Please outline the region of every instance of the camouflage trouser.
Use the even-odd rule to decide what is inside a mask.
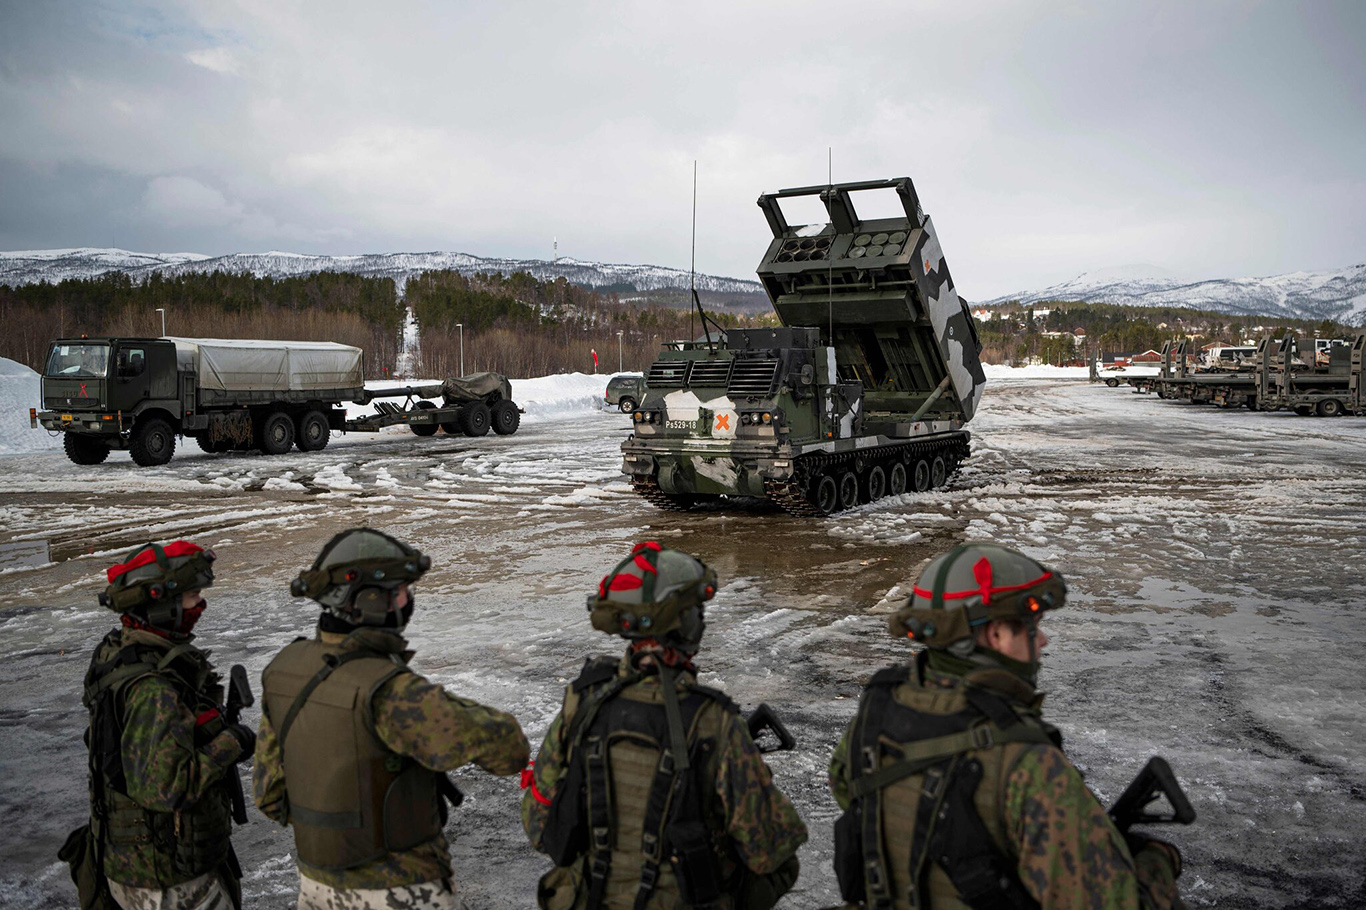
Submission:
[[[163,889],[126,886],[112,880],[108,882],[110,891],[115,900],[123,910],[235,910],[232,900],[217,872],[210,872],[189,881]]]
[[[317,882],[301,874],[297,910],[463,910],[463,903],[457,900],[452,886],[448,882],[439,881],[394,887],[389,889],[337,889]]]

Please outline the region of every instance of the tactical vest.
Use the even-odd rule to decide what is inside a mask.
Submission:
[[[285,802],[286,821],[293,826],[300,862],[329,872],[349,869],[413,848],[440,835],[444,822],[443,775],[387,748],[375,732],[372,702],[379,688],[399,674],[410,672],[402,654],[364,648],[349,649],[315,640],[298,639],[283,650],[263,671],[263,710],[272,723],[281,753],[286,785]]]
[[[643,910],[655,896],[671,895],[688,906],[698,908],[729,908],[728,880],[737,868],[724,851],[725,839],[716,819],[704,814],[714,803],[715,757],[725,713],[738,710],[725,694],[693,683],[677,697],[687,768],[680,767],[672,743],[666,705],[640,698],[634,688],[642,674],[619,675],[615,658],[589,660],[571,687],[580,701],[568,721],[569,767],[549,811],[543,843],[558,867],[582,861],[588,890],[585,907],[595,910],[607,904]]]
[[[971,908],[975,910],[1037,910],[1038,905],[1019,882],[1016,863],[1007,852],[1002,804],[1007,776],[1024,750],[1035,744],[1061,745],[1061,736],[1032,710],[990,690],[966,683],[950,689],[936,689],[911,683],[907,666],[878,671],[865,689],[849,740],[850,807],[836,823],[836,870],[844,900],[880,910],[911,908]]]
[[[203,652],[188,643],[177,644],[117,629],[110,633],[96,649],[84,683],[83,702],[92,717],[86,736],[90,762],[91,827],[104,854],[103,869],[112,880],[141,887],[170,887],[209,872],[229,860],[232,822],[229,790],[225,779],[208,790],[198,801],[171,813],[148,810],[128,795],[122,755],[129,687],[152,676],[173,685],[182,704],[200,719],[193,735],[196,750],[204,747],[224,730],[224,722],[217,710],[223,691]]]

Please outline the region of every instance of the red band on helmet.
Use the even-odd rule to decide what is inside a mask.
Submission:
[[[1051,578],[1053,573],[1047,571],[1037,579],[1018,585],[991,587],[991,575],[989,570],[985,573],[986,579],[984,584],[982,574],[978,573],[977,566],[974,566],[974,575],[982,587],[954,592],[945,592],[941,595],[944,600],[959,599],[975,596],[982,596],[984,605],[989,604],[989,598],[993,595],[1026,589],[1039,584]],[[913,590],[914,595],[930,599],[934,597],[933,592],[914,585]],[[978,565],[986,561],[984,557]]]
[[[149,546],[140,551],[131,559],[127,562],[110,567],[107,571],[107,581],[112,584],[116,579],[127,572],[156,561],[156,555],[153,549]],[[178,540],[166,545],[163,549],[164,555],[168,558],[188,556],[203,552],[203,548],[184,540]]]
[[[643,580],[637,576],[626,574],[618,574],[612,580],[608,588],[613,591],[623,591],[639,589],[643,587]]]
[[[662,545],[655,541],[645,541],[635,545],[632,551],[632,555],[639,553],[643,550],[647,549],[659,552],[663,549]]]
[[[634,556],[634,564],[643,570],[657,575],[657,569],[651,564],[645,555],[642,553]]]

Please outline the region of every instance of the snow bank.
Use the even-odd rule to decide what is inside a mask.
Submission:
[[[28,409],[40,406],[40,379],[37,373],[20,363],[0,357],[0,455],[11,455],[57,451],[61,449],[61,439],[52,437],[44,430],[30,429]]]
[[[531,416],[551,418],[600,409],[605,398],[606,386],[611,374],[586,374],[577,372],[530,379],[512,380],[513,400]]]
[[[983,367],[987,380],[1040,379],[1087,379],[1090,373],[1086,367],[1060,367],[1047,364],[1028,365],[1016,367],[984,363]]]

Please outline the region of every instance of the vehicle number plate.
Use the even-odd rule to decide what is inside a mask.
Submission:
[[[694,422],[685,420],[670,420],[666,422],[666,427],[669,429],[674,429],[687,430],[692,429]]]
[[[62,414],[60,418],[63,423],[68,423],[72,422],[73,418],[73,414]]]

